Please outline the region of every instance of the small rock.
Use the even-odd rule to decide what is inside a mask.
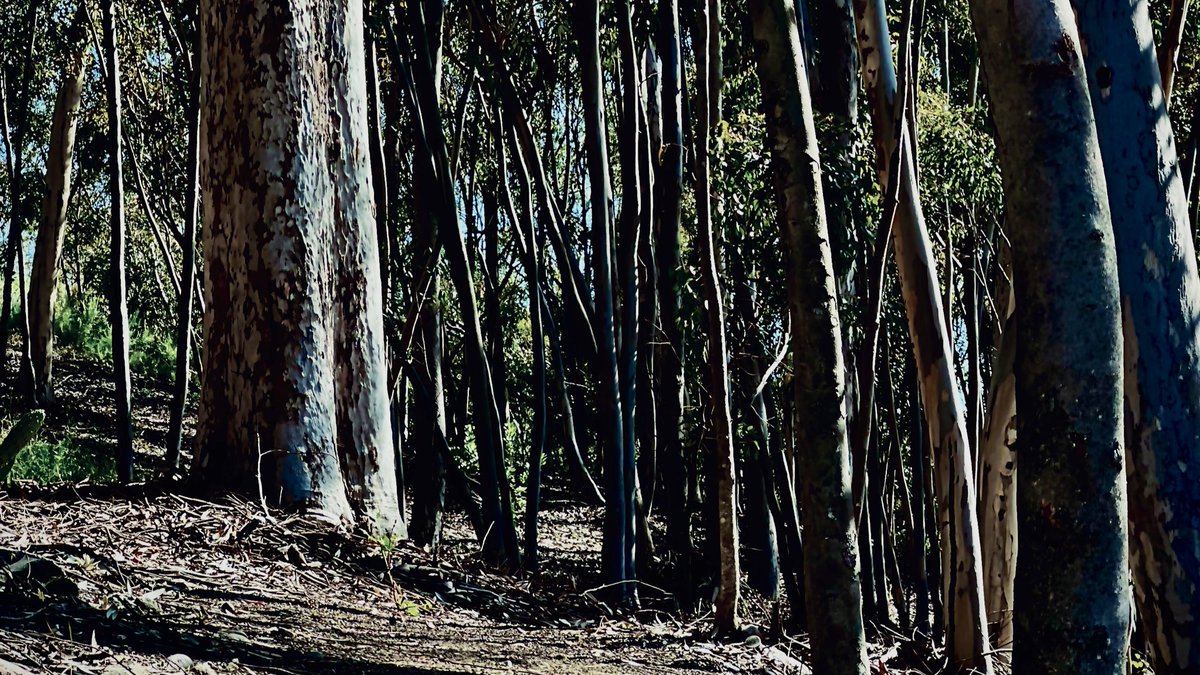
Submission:
[[[195,664],[192,658],[185,654],[180,653],[174,654],[168,657],[168,660],[180,669],[186,671],[192,669]]]

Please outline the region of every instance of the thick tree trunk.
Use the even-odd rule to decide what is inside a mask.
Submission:
[[[369,165],[361,1],[327,0],[303,6],[287,0],[212,0],[201,9],[203,100],[201,120],[201,171],[205,212],[203,239],[206,262],[205,369],[198,425],[196,470],[200,479],[215,487],[251,490],[259,483],[265,496],[339,520],[361,522],[373,532],[404,536],[398,503],[386,378],[379,266]]]
[[[1012,243],[1016,321],[1021,333],[1015,356],[1017,414],[1021,422],[1017,445],[1021,463],[1016,498],[1021,545],[1015,584],[1013,673],[1115,675],[1126,672],[1130,610],[1123,444],[1120,305],[1112,225],[1100,153],[1072,6],[1061,0],[1019,8],[1004,0],[977,0],[972,8],[991,100],[1005,190],[1009,238]]]
[[[805,591],[814,669],[818,673],[850,673],[861,675],[868,672],[862,617],[855,528],[849,481],[849,454],[843,396],[845,386],[840,327],[814,122],[803,55],[795,25],[794,5],[780,0],[751,0],[751,19],[766,114],[778,208],[787,254],[788,298],[793,347],[795,408],[805,416],[796,429],[797,462],[801,467],[800,489],[805,541]]]
[[[1076,4],[1081,39],[1088,45],[1084,58],[1111,208],[1124,321],[1125,430],[1130,508],[1130,548],[1139,618],[1159,675],[1193,672],[1200,668],[1200,499],[1193,468],[1200,465],[1200,285],[1185,193],[1170,120],[1164,105],[1169,81],[1160,89],[1160,73],[1154,50],[1153,29],[1146,0],[1085,0]]]
[[[953,368],[949,334],[941,304],[931,246],[922,211],[916,182],[915,141],[894,132],[894,108],[897,89],[883,0],[855,0],[862,71],[871,106],[880,184],[886,187],[890,173],[898,170],[899,199],[893,231],[894,249],[912,338],[934,466],[935,488],[939,504],[937,522],[942,535],[942,568],[950,572],[943,577],[945,604],[941,619],[948,633],[948,652],[956,665],[992,672],[984,612],[982,573],[979,555],[980,542],[976,515],[975,472],[967,441],[966,416],[961,393]],[[890,166],[897,141],[905,144],[900,166]]]
[[[86,72],[88,45],[86,34],[87,15],[81,4],[68,37],[71,48],[64,70],[53,114],[49,149],[46,164],[46,191],[36,245],[27,307],[30,330],[30,352],[33,365],[35,402],[43,407],[53,399],[52,375],[53,359],[53,317],[59,277],[59,261],[65,237],[68,208],[72,192],[72,168],[77,124]]]

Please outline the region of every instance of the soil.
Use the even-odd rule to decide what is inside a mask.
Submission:
[[[135,422],[142,482],[129,486],[19,484],[0,489],[0,674],[36,672],[71,673],[541,673],[564,675],[587,673],[803,673],[807,645],[803,636],[783,637],[769,619],[787,610],[747,593],[746,612],[765,627],[722,640],[714,639],[710,614],[677,612],[671,597],[653,583],[642,586],[642,610],[616,612],[604,604],[594,570],[598,567],[600,510],[549,491],[542,515],[542,564],[537,575],[499,574],[482,564],[468,524],[458,515],[449,516],[443,546],[435,553],[405,543],[377,542],[327,523],[267,509],[255,498],[196,494],[158,468],[166,430],[169,387],[136,377]],[[111,452],[112,386],[107,368],[66,356],[57,361],[58,400],[49,410],[43,437],[69,437],[99,452]],[[910,642],[883,635],[870,649],[874,672],[909,672],[899,664],[918,661]]]

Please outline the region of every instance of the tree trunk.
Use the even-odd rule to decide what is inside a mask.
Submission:
[[[579,48],[588,172],[591,190],[592,245],[595,303],[595,322],[598,356],[595,362],[601,445],[604,457],[606,506],[602,554],[602,570],[606,583],[614,583],[613,595],[620,603],[632,599],[634,589],[629,582],[635,543],[631,536],[634,513],[627,481],[624,423],[622,408],[614,313],[614,278],[611,254],[614,242],[610,210],[611,196],[602,70],[599,47],[599,0],[574,0],[575,32]]]
[[[717,530],[719,585],[715,611],[718,631],[736,630],[740,580],[738,545],[736,481],[730,403],[730,387],[724,306],[717,259],[710,157],[714,127],[720,122],[720,90],[722,86],[720,48],[721,0],[702,0],[696,19],[695,49],[698,78],[697,93],[696,191],[700,277],[708,322],[709,397],[712,415]]]
[[[680,309],[680,294],[683,283],[680,258],[681,202],[683,186],[683,81],[678,0],[659,0],[657,45],[662,64],[661,72],[662,148],[657,154],[662,159],[657,169],[655,208],[658,220],[655,247],[659,308],[662,333],[655,356],[657,371],[657,437],[659,448],[667,547],[676,564],[677,594],[686,606],[692,590],[693,575],[692,564],[694,546],[687,500],[687,482],[685,472],[686,451],[683,446],[683,408],[686,386],[683,370],[683,345]]]
[[[110,316],[112,332],[112,353],[116,394],[117,474],[121,482],[131,482],[133,477],[133,438],[131,412],[131,383],[129,357],[129,325],[126,294],[125,254],[126,236],[123,201],[121,113],[122,114],[120,64],[116,36],[118,16],[116,0],[106,0],[102,7],[102,17],[107,78],[107,92],[109,163],[109,190],[111,202],[110,222],[111,230],[110,255]]]
[[[27,307],[30,330],[30,352],[33,364],[35,402],[44,407],[53,400],[52,374],[53,360],[53,317],[59,277],[59,261],[65,237],[67,214],[72,191],[72,168],[77,124],[86,72],[88,44],[85,38],[87,15],[81,3],[67,40],[71,46],[54,108],[46,169],[46,191],[36,245]]]
[[[984,610],[975,491],[975,473],[967,439],[962,395],[954,373],[949,335],[941,305],[931,246],[925,224],[916,183],[915,140],[894,133],[894,109],[897,86],[883,0],[855,0],[862,71],[871,106],[880,184],[886,186],[891,171],[898,171],[899,199],[893,231],[895,254],[915,353],[936,478],[935,489],[940,507],[937,520],[942,536],[942,568],[950,572],[943,577],[945,604],[941,619],[947,631],[949,656],[959,667],[974,667],[988,673],[992,670]],[[899,166],[890,166],[896,143],[906,143]]]
[[[1016,428],[1015,379],[1013,369],[1018,336],[1013,315],[1015,309],[1012,286],[1007,277],[1012,264],[1007,260],[1010,254],[1002,253],[1002,262],[997,268],[996,297],[1002,308],[1002,328],[995,353],[988,399],[988,415],[980,451],[979,507],[985,588],[985,599],[992,643],[998,650],[997,660],[1008,663],[1012,639],[1013,598],[1018,544],[1017,538],[1016,485],[1017,456],[1015,452]]]
[[[801,465],[800,488],[804,529],[805,592],[814,670],[820,673],[868,673],[861,608],[856,536],[849,482],[849,456],[843,395],[845,386],[839,320],[831,252],[821,184],[819,156],[805,64],[795,24],[794,5],[780,0],[752,0],[750,10],[772,158],[778,215],[786,247],[788,298],[793,348],[795,406],[805,417],[796,427],[797,464]]]
[[[1200,624],[1195,609],[1200,601],[1200,497],[1193,468],[1200,465],[1200,284],[1187,205],[1170,119],[1161,101],[1168,97],[1167,82],[1161,92],[1148,4],[1143,0],[1122,1],[1086,0],[1076,4],[1081,39],[1088,43],[1084,58],[1106,180],[1115,238],[1123,315],[1127,469],[1130,505],[1130,543],[1139,618],[1159,675],[1200,670]]]
[[[202,9],[204,96],[201,118],[201,170],[205,207],[203,237],[206,261],[205,366],[198,424],[196,474],[214,487],[250,490],[258,483],[266,496],[341,521],[356,521],[376,533],[403,536],[403,521],[398,506],[386,377],[379,266],[369,164],[361,1],[327,0],[308,7],[285,0],[259,0],[253,3],[213,0]]]
[[[1022,330],[1015,351],[1016,398],[1021,426],[1017,441],[1021,464],[1016,498],[1021,547],[1015,579],[1013,673],[1114,675],[1126,672],[1130,610],[1124,475],[1120,310],[1112,221],[1072,6],[1060,0],[1020,9],[1003,0],[979,0],[971,7],[991,99],[1005,190],[1009,238],[1012,243],[1016,323]]]
[[[201,98],[202,94],[199,67],[199,37],[197,36],[196,53],[191,72],[191,106],[188,133],[188,191],[185,201],[185,206],[183,239],[180,243],[183,262],[183,270],[177,302],[175,375],[166,448],[168,467],[178,468],[181,452],[183,429],[183,421],[190,379],[190,362],[192,347],[192,322],[195,275],[195,244],[197,220],[199,216],[199,133]]]
[[[1164,29],[1161,42],[1157,50],[1157,60],[1162,89],[1164,108],[1170,103],[1179,52],[1182,44],[1190,0],[1171,0],[1169,17]],[[1146,7],[1146,3],[1132,3],[1136,6]],[[1128,11],[1128,6],[1121,6],[1122,11]],[[1153,38],[1152,33],[1148,36],[1152,43]]]

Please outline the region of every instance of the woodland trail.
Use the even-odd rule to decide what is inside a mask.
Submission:
[[[627,618],[614,618],[588,589],[597,585],[592,558],[598,557],[600,509],[546,499],[543,536],[544,568],[535,580],[492,574],[480,564],[477,546],[465,520],[450,516],[445,545],[437,557],[406,544],[372,541],[327,524],[264,510],[258,502],[229,497],[192,495],[157,469],[144,469],[141,483],[126,488],[71,482],[50,489],[22,483],[0,489],[0,674],[34,672],[75,673],[550,673],[799,673],[804,643],[766,647],[757,638],[735,645],[710,640],[711,616],[685,620],[654,608],[654,590],[645,591],[645,610]],[[111,450],[112,384],[104,365],[66,355],[59,360],[58,394],[40,438],[53,442],[65,441],[100,467]],[[157,467],[166,423],[167,388],[149,379],[135,378],[135,442],[140,467]],[[34,580],[6,579],[5,564],[34,559]]]
[[[165,384],[136,376],[134,415],[139,483],[127,487],[74,481],[46,488],[22,481],[0,489],[0,674],[37,672],[142,675],[146,673],[543,673],[556,675],[640,673],[807,673],[807,640],[780,636],[772,626],[740,643],[714,640],[712,615],[682,616],[654,583],[668,585],[664,570],[650,571],[641,591],[642,610],[616,615],[596,597],[602,508],[559,498],[552,479],[543,498],[542,566],[536,577],[500,574],[483,566],[475,537],[461,513],[449,512],[443,546],[436,555],[406,543],[371,540],[333,525],[266,509],[255,499],[197,494],[159,469],[169,393]],[[105,365],[63,354],[56,403],[49,408],[40,439],[68,443],[79,460],[101,473],[111,472],[112,383]],[[869,649],[875,668],[890,673],[937,671],[920,663],[938,655],[912,642],[878,637]],[[33,562],[33,581],[5,574],[14,561]],[[773,615],[768,603],[748,596],[758,617]],[[0,386],[0,401],[11,401]]]
[[[50,564],[10,592],[0,607],[0,672],[20,672],[4,661],[43,672],[82,673],[307,673],[649,673],[802,672],[783,650],[752,642],[721,646],[694,634],[703,621],[686,624],[671,618],[610,619],[586,592],[535,588],[530,583],[471,569],[474,553],[449,553],[440,559],[403,545],[384,553],[378,544],[310,520],[265,514],[257,504],[230,499],[217,502],[139,488],[119,492],[87,487],[46,492],[18,490],[0,493],[0,549],[26,552]],[[464,530],[452,533],[453,551],[470,545]],[[568,527],[567,511],[555,511],[558,527]]]

